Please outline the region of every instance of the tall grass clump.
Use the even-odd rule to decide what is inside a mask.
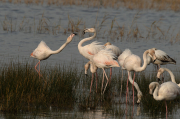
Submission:
[[[10,64],[5,65],[1,68],[0,79],[0,100],[1,106],[0,110],[6,112],[17,112],[26,110],[29,111],[33,111],[28,107],[51,106],[49,105],[63,108],[67,107],[68,108],[72,108],[75,101],[74,87],[77,82],[79,78],[79,76],[76,70],[70,69],[66,69],[60,66],[53,69],[49,69],[49,70],[42,69],[41,72],[43,76],[47,81],[47,85],[46,82],[45,84],[43,79],[39,79],[38,73],[37,73],[34,68],[34,64],[33,66],[27,63],[25,64],[11,62]]]

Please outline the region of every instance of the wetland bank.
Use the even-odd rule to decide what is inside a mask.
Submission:
[[[150,82],[157,80],[155,71],[151,63],[144,72],[138,73],[135,80],[138,84],[143,94],[141,105],[135,105],[134,112],[132,116],[132,98],[131,85],[129,85],[130,92],[128,106],[128,114],[125,114],[126,104],[125,99],[127,72],[124,72],[123,82],[121,83],[122,73],[120,68],[113,68],[114,73],[112,79],[111,85],[107,87],[104,97],[101,97],[100,89],[102,80],[102,71],[98,69],[98,92],[95,94],[95,82],[93,85],[91,95],[89,92],[91,76],[90,71],[87,78],[84,74],[84,65],[87,61],[84,57],[80,55],[77,46],[78,42],[83,38],[91,36],[93,34],[87,34],[83,36],[81,33],[83,29],[93,27],[97,29],[97,37],[93,39],[104,43],[108,41],[117,46],[122,50],[129,48],[135,54],[141,57],[144,51],[150,48],[155,47],[164,51],[177,61],[177,65],[171,65],[163,66],[172,70],[175,75],[177,83],[180,83],[179,68],[180,64],[178,59],[180,58],[179,41],[179,31],[180,27],[179,22],[179,12],[168,9],[160,11],[153,9],[133,10],[121,7],[117,8],[108,6],[104,7],[90,6],[72,5],[68,4],[64,6],[52,5],[42,4],[44,5],[18,3],[8,1],[8,2],[1,1],[0,7],[1,9],[0,20],[1,24],[0,33],[0,48],[1,52],[0,59],[1,68],[0,75],[0,94],[1,92],[0,102],[1,118],[149,118],[165,118],[165,108],[163,100],[157,103],[149,93],[148,86]],[[47,85],[44,84],[43,80],[40,80],[38,75],[34,68],[37,60],[29,57],[31,52],[35,49],[41,40],[44,40],[52,50],[59,48],[64,42],[71,32],[77,32],[79,35],[75,37],[71,43],[60,53],[56,55],[52,55],[48,60],[42,61],[41,70],[42,74],[47,81]],[[168,118],[179,118],[179,97],[176,100],[168,102]],[[165,82],[170,80],[169,74],[165,74]],[[121,89],[121,84],[123,88]],[[135,101],[137,100],[135,96]]]

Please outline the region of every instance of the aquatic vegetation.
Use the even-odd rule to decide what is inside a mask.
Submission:
[[[103,18],[98,18],[97,16],[94,20],[95,24],[91,24],[93,25],[91,27],[95,28],[98,35],[97,35],[96,39],[105,39],[115,41],[127,41],[136,42],[139,40],[161,40],[169,42],[172,44],[176,43],[180,41],[179,36],[179,32],[175,33],[174,34],[174,29],[170,27],[166,30],[162,29],[163,25],[161,25],[162,19],[160,19],[157,21],[153,21],[150,26],[150,27],[145,26],[143,27],[138,27],[137,23],[136,22],[140,16],[140,13],[137,13],[134,17],[130,26],[128,25],[119,25],[118,21],[114,18],[109,19],[109,15],[105,14]],[[27,33],[48,34],[56,35],[64,33],[65,34],[69,34],[73,32],[78,33],[79,38],[81,39],[84,37],[82,33],[83,29],[86,28],[86,22],[82,19],[73,19],[68,14],[68,19],[66,23],[64,24],[61,23],[61,17],[60,19],[56,24],[43,14],[42,13],[42,17],[38,20],[35,20],[29,19],[24,16],[22,20],[19,20],[22,22],[17,22],[15,19],[8,17],[5,16],[4,20],[1,22],[3,29],[3,31],[10,32],[15,32],[17,31]],[[104,25],[108,23],[110,25],[106,25]],[[104,28],[106,26],[105,30]]]

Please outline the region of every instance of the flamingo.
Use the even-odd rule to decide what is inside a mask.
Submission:
[[[142,67],[141,66],[141,60],[139,56],[132,54],[125,58],[123,66],[123,68],[125,68],[128,72],[134,71],[133,82],[133,86],[132,84],[133,90],[133,106],[134,104],[134,86],[135,72],[140,72],[146,69],[147,65],[147,60],[146,58],[148,57],[146,57],[149,52],[150,55],[148,56],[151,56],[154,61],[156,60],[155,51],[152,49],[148,49],[150,50],[146,50],[143,54],[143,57],[144,63]],[[126,94],[126,103],[127,101],[127,92]],[[128,89],[128,81],[127,82],[127,91]],[[138,99],[139,101],[136,103],[140,102],[140,99],[140,98]],[[128,79],[129,79],[130,75],[128,75]],[[131,73],[127,73],[129,74]]]
[[[160,65],[172,64],[176,64],[176,61],[168,55],[163,51],[161,50],[157,50],[156,48],[152,48],[155,52],[156,60],[154,63],[152,59],[149,55],[148,53],[147,58],[148,66],[151,62],[152,63],[156,65],[158,65],[159,69],[160,67]]]
[[[30,55],[30,57],[32,57],[37,59],[40,61],[35,65],[35,69],[38,73],[39,75],[39,79],[41,75],[40,72],[40,62],[41,60],[45,60],[49,58],[52,54],[56,54],[62,51],[66,46],[67,45],[71,42],[74,36],[74,35],[78,35],[76,33],[72,33],[67,39],[67,41],[57,50],[53,51],[48,47],[44,41],[41,41],[37,47]],[[39,70],[38,72],[37,67],[39,64]]]
[[[158,70],[157,77],[160,81],[160,75],[165,71],[166,71],[170,74],[171,80],[172,82],[176,84],[180,87],[180,83],[178,84],[176,83],[174,74],[167,68],[161,68]]]
[[[81,45],[85,42],[93,39],[96,37],[96,30],[93,28],[87,28],[83,30],[83,34],[85,34],[87,32],[94,33],[94,35],[90,37],[82,39],[79,43],[78,46],[79,53],[85,57],[85,58],[89,60],[93,58],[92,57],[102,49],[105,47],[102,45],[100,45],[100,42],[95,41],[90,44],[83,46]],[[88,63],[86,63],[84,67],[85,67],[85,74],[87,74],[87,71],[89,67],[90,63],[89,61]],[[92,77],[94,77],[94,73],[92,73]],[[96,73],[96,79],[97,77],[97,71]]]
[[[100,50],[97,54],[95,54],[91,60],[94,64],[96,66],[99,68],[102,68],[103,72],[103,77],[102,81],[101,94],[103,94],[104,94],[106,88],[108,83],[108,78],[104,69],[106,68],[115,67],[120,67],[117,61],[115,59],[114,61],[115,55],[111,50],[105,48],[105,49]],[[102,93],[104,80],[104,74],[105,74],[107,81],[106,85],[104,89],[103,93]]]
[[[105,44],[104,45],[106,48],[111,50],[116,56],[115,60],[116,58],[117,60],[119,56],[122,52],[118,47],[114,45],[109,42],[108,42]],[[111,82],[112,70],[112,68],[110,68],[110,73],[109,84]]]
[[[122,71],[121,85],[121,89],[120,96],[121,98],[122,87],[123,75],[123,71],[125,68],[123,66],[125,58],[133,54],[132,53],[130,50],[131,49],[125,49],[119,57],[118,56],[118,61],[121,67]],[[128,85],[128,81],[127,79],[127,83]],[[128,88],[127,86],[127,90],[128,92]]]
[[[176,84],[172,82],[169,81],[169,82],[162,83],[160,86],[158,82],[151,82],[149,85],[150,94],[152,94],[153,89],[155,88],[154,92],[153,93],[153,98],[158,101],[165,100],[166,112],[166,119],[167,119],[167,113],[168,113],[167,109],[167,105],[166,100],[172,100],[176,98],[176,97],[180,95],[180,87]]]

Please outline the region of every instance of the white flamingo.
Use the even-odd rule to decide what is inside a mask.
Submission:
[[[94,33],[94,35],[90,37],[82,39],[79,43],[78,46],[79,53],[85,57],[85,58],[89,60],[93,58],[92,57],[102,49],[105,47],[102,45],[100,45],[100,42],[95,41],[90,44],[83,46],[81,45],[85,42],[93,39],[96,37],[96,30],[93,28],[87,28],[83,30],[84,35],[86,32]],[[90,62],[89,62],[87,63],[86,63],[84,67],[85,67],[85,74],[87,74],[87,71],[90,64]],[[92,73],[92,77],[94,77],[94,73]],[[96,76],[97,78],[97,74],[96,72]],[[91,81],[92,83],[92,80]]]
[[[116,56],[115,60],[116,58],[117,60],[119,56],[122,52],[118,47],[114,45],[109,42],[108,41],[105,45],[104,43],[105,48],[110,49]],[[109,83],[111,83],[112,69],[111,67],[110,69],[110,74]]]
[[[176,97],[180,95],[180,87],[176,84],[172,82],[166,82],[160,85],[159,84],[158,82],[153,82],[149,84],[149,88],[150,92],[151,95],[154,88],[155,88],[154,92],[153,93],[153,98],[158,101],[165,100],[166,112],[166,119],[167,119],[167,112],[168,114],[166,100],[172,100],[176,98]]]
[[[35,69],[38,73],[39,75],[39,79],[41,75],[40,72],[40,62],[41,60],[45,60],[49,58],[52,54],[56,54],[62,51],[65,47],[67,45],[72,41],[72,39],[76,33],[72,33],[67,39],[67,41],[57,50],[53,51],[48,47],[44,41],[41,41],[35,50],[31,53],[30,57],[32,57],[37,59],[40,61],[35,65]],[[37,69],[38,63],[39,65],[39,72]]]
[[[101,50],[96,54],[95,54],[91,60],[95,65],[96,66],[99,68],[102,68],[103,72],[103,77],[102,82],[101,93],[102,93],[103,95],[105,91],[109,80],[108,79],[108,78],[104,69],[106,68],[115,67],[120,67],[117,61],[115,59],[114,61],[115,55],[112,51],[105,48],[106,49]],[[104,74],[105,74],[107,81],[107,82],[104,89],[103,94],[102,92],[103,88],[104,78]]]
[[[154,62],[156,58],[155,55],[155,51],[152,49],[148,49],[150,50],[146,50],[143,54],[143,59],[144,63],[142,67],[141,66],[141,60],[139,56],[132,54],[125,58],[124,62],[123,67],[124,68],[129,72],[134,71],[133,83],[132,88],[133,86],[133,106],[134,104],[134,86],[135,72],[140,72],[146,69],[147,65],[147,61],[146,57],[149,52],[150,56],[153,58]],[[126,103],[127,101],[127,92],[126,94]],[[128,81],[127,83],[127,89],[128,87]],[[140,98],[138,99],[139,101],[140,103]],[[128,78],[129,80],[129,76],[128,74]]]
[[[167,68],[161,68],[158,70],[157,77],[160,81],[160,75],[163,74],[164,71],[166,71],[170,74],[171,80],[172,82],[176,84],[180,87],[180,82],[178,85],[176,82],[174,74]]]
[[[131,55],[132,55],[132,53],[129,49],[125,49],[122,53],[118,58],[118,61],[121,67],[122,71],[121,85],[121,89],[120,96],[121,98],[122,88],[123,74],[123,72],[124,68],[125,69],[123,66],[125,58]],[[128,81],[127,79],[127,83],[128,85]],[[128,88],[128,87],[127,86],[127,88]],[[127,91],[128,91],[128,90],[127,89]]]

